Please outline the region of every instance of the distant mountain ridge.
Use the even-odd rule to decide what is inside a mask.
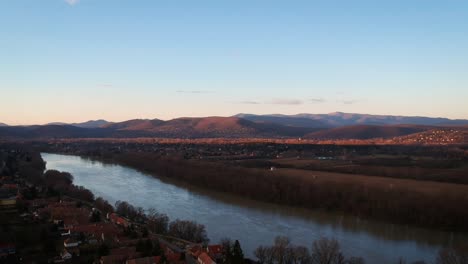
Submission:
[[[56,125],[65,126],[69,125],[77,127],[86,128],[99,128],[109,124],[111,124],[113,123],[108,121],[101,119],[97,120],[90,120],[85,122],[79,123],[72,123],[70,124],[62,122],[54,122],[46,124],[47,125]]]
[[[7,127],[8,125],[4,123],[1,123],[0,121],[0,127]]]
[[[118,131],[144,131],[148,133],[162,137],[176,137],[187,138],[192,137],[196,138],[201,137],[272,137],[290,136],[294,137],[303,135],[305,133],[314,131],[309,128],[290,127],[280,124],[258,123],[236,117],[215,117],[193,118],[184,117],[186,118],[178,118],[166,121],[155,119],[151,120],[145,119],[136,119],[112,124],[104,126],[104,128],[115,129]]]
[[[327,114],[269,115],[261,115],[241,114],[229,117],[184,117],[165,121],[158,119],[134,119],[121,122],[111,122],[104,120],[91,120],[86,122],[69,124],[59,123],[53,123],[45,125],[23,126],[0,126],[0,139],[9,139],[20,138],[25,139],[48,138],[124,138],[147,137],[172,138],[300,138],[321,140],[326,139],[355,139],[392,138],[410,135],[443,128],[450,128],[457,127],[464,130],[468,130],[468,120],[453,120],[444,118],[386,116],[342,113],[338,112]]]
[[[335,113],[323,114],[306,114],[286,115],[278,114],[264,115],[242,114],[235,115],[238,117],[257,122],[264,122],[285,123],[296,126],[313,127],[320,127],[325,128],[355,125],[398,125],[402,124],[423,125],[468,125],[468,120],[462,119],[435,118],[431,117],[407,116],[380,115],[360,114],[353,113],[333,112]]]

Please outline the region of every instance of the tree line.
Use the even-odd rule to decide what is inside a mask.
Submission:
[[[468,211],[463,209],[468,207],[468,197],[466,193],[447,188],[437,190],[438,183],[434,183],[433,191],[418,191],[414,181],[412,186],[403,184],[394,184],[369,187],[365,181],[318,181],[305,177],[295,177],[265,170],[259,170],[230,166],[222,163],[187,160],[156,155],[149,153],[135,153],[114,154],[110,161],[132,167],[158,176],[181,180],[199,187],[240,195],[252,199],[307,208],[339,211],[358,216],[404,224],[409,224],[445,230],[462,231],[468,231]]]
[[[365,258],[352,256],[347,258],[342,251],[340,244],[336,239],[323,237],[313,242],[309,251],[308,247],[293,245],[288,237],[280,236],[276,237],[272,246],[259,246],[254,252],[259,264],[366,264]],[[435,264],[468,264],[468,246],[459,246],[441,249],[435,259]],[[409,264],[405,259],[400,257],[394,264]],[[410,263],[413,264],[426,264],[423,260]]]

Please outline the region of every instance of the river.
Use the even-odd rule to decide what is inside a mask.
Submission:
[[[167,182],[127,167],[107,164],[75,156],[42,153],[42,157],[47,163],[47,169],[52,169],[70,172],[74,177],[74,184],[83,186],[91,190],[97,197],[101,196],[113,205],[118,199],[146,209],[153,208],[160,212],[167,214],[172,220],[179,219],[193,220],[205,225],[211,242],[216,243],[226,237],[239,240],[246,256],[253,257],[253,250],[260,245],[272,245],[275,236],[281,235],[290,237],[293,243],[310,247],[313,241],[322,237],[336,238],[340,243],[346,256],[363,256],[367,263],[396,264],[400,256],[411,262],[421,260],[430,263],[434,261],[440,248],[458,242],[468,242],[468,234],[458,234],[364,220],[336,213],[328,213],[258,202],[222,193],[205,190],[177,182]]]

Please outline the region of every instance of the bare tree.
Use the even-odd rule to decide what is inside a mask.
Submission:
[[[260,263],[265,264],[310,264],[310,255],[309,250],[305,247],[291,245],[289,237],[279,236],[275,238],[275,242],[273,246],[269,247],[261,246],[256,249],[254,253]]]
[[[271,264],[271,255],[269,247],[260,246],[255,249],[254,254],[257,258],[259,263],[262,264]]]
[[[205,226],[197,223],[193,221],[186,221],[178,219],[170,223],[169,228],[169,234],[173,236],[178,237],[190,241],[198,243],[207,243],[209,240],[206,233]]]
[[[278,264],[284,264],[286,263],[286,259],[288,256],[289,251],[288,249],[290,245],[290,240],[288,237],[282,236],[277,236],[275,239],[275,243],[273,247],[274,258]]]
[[[310,263],[311,259],[311,257],[309,251],[306,247],[300,246],[290,247],[290,252],[291,252],[289,260],[291,261],[288,263],[297,264],[306,264]]]
[[[147,211],[147,226],[150,231],[154,233],[161,234],[165,234],[168,232],[169,218],[166,214],[159,213],[153,208],[152,208]]]
[[[312,264],[345,264],[345,260],[343,254],[341,253],[340,246],[337,240],[335,239],[321,238],[313,243],[312,250]]]

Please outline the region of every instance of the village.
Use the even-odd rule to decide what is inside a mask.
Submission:
[[[73,192],[60,187],[56,178],[54,185],[47,181],[45,185],[38,185],[34,182],[33,167],[38,165],[29,154],[17,150],[0,153],[0,215],[1,219],[0,240],[0,263],[61,263],[144,264],[175,263],[204,264],[225,263],[226,254],[221,244],[207,244],[207,239],[198,243],[189,241],[167,234],[156,234],[146,221],[144,213],[139,212],[138,218],[130,219],[116,213],[113,207],[101,198],[95,199],[88,199]],[[188,222],[180,221],[186,223],[186,228],[190,227]]]

